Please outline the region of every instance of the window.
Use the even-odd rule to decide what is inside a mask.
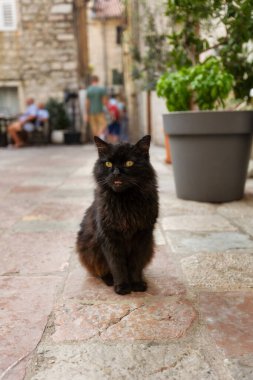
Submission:
[[[17,25],[16,4],[16,0],[0,0],[0,31],[12,31],[16,30]]]
[[[122,38],[123,30],[122,26],[117,26],[116,29],[116,43],[119,45],[123,44],[122,43]]]
[[[14,115],[19,113],[19,104],[18,91],[18,87],[12,86],[6,86],[2,87],[0,84],[0,114],[6,115],[7,116]]]
[[[112,81],[113,85],[123,85],[124,81],[123,77],[123,73],[119,72],[117,69],[113,69],[112,72]]]

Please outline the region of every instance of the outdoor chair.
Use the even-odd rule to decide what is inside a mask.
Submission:
[[[46,122],[42,125],[35,127],[33,131],[31,132],[24,131],[20,131],[19,134],[23,141],[28,145],[44,145],[48,143],[49,143],[49,124],[50,123]],[[37,121],[34,121],[34,125],[35,123]]]
[[[34,131],[28,133],[28,143],[32,145],[43,145],[48,143],[49,141],[49,124],[48,122],[44,122],[43,125],[41,125],[35,128]]]

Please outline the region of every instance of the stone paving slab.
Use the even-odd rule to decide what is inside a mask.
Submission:
[[[162,206],[160,209],[160,217],[168,217],[186,215],[212,215],[217,213],[217,206],[207,203],[200,203],[182,200],[180,200],[174,197],[174,198],[169,195],[163,194],[162,199]]]
[[[59,187],[47,198],[53,200],[56,202],[60,201],[64,201],[64,200],[69,203],[72,203],[73,199],[78,203],[76,204],[82,204],[82,203],[87,197],[91,202],[93,198],[93,192],[89,189],[84,190],[80,189],[74,189],[72,188],[71,190],[67,189],[63,189]]]
[[[248,216],[239,217],[234,220],[235,225],[237,225],[240,229],[244,231],[248,234],[253,238],[253,222],[252,213],[251,216],[247,215]]]
[[[253,292],[242,291],[240,292],[227,292],[217,293],[201,292],[199,300],[200,312],[210,332],[218,347],[222,349],[229,357],[240,356],[253,353],[253,331],[252,327],[253,305]]]
[[[7,233],[1,237],[0,242],[1,261],[0,272],[1,275],[19,274],[38,274],[54,272],[64,272],[69,265],[69,258],[74,249],[74,237],[72,233],[65,234],[49,231],[51,232],[35,233]]]
[[[39,348],[37,360],[35,364],[35,373],[28,377],[29,380],[65,380],[69,379],[78,380],[103,380],[101,379],[116,380],[121,379],[130,380],[134,379],[139,380],[147,379],[158,380],[168,379],[189,380],[218,380],[217,376],[211,368],[207,360],[201,351],[190,347],[186,344],[181,346],[173,343],[169,346],[165,345],[141,344],[109,344],[93,342],[95,343],[54,346],[42,346]]]
[[[57,177],[58,176],[39,175],[39,177],[37,172],[36,175],[28,178],[29,179],[24,180],[22,184],[26,187],[35,186],[43,186],[50,187],[55,188],[53,187],[59,186],[63,183],[63,179],[61,176]]]
[[[221,231],[219,230],[226,231],[236,231],[237,229],[236,227],[229,223],[226,219],[221,216],[217,215],[197,215],[195,214],[189,215],[171,216],[161,219],[161,223],[162,227],[165,231],[169,230],[176,231],[185,231],[198,232]]]
[[[52,337],[53,341],[57,342],[76,341],[83,341],[94,337],[98,337],[103,340],[116,341],[167,341],[184,336],[186,332],[192,325],[196,318],[196,313],[192,306],[185,300],[149,300],[145,302],[144,298],[140,298],[131,302],[103,304],[104,303],[94,304],[68,302],[59,305],[55,312],[55,332]]]
[[[253,288],[253,254],[244,252],[230,252],[226,253],[220,252],[212,253],[205,254],[201,253],[185,258],[181,260],[182,269],[187,279],[189,285],[201,288],[235,290],[249,288]]]
[[[3,199],[1,203],[0,224],[0,228],[5,229],[9,229],[19,220],[26,214],[29,208],[27,205],[19,204],[15,204],[15,207],[13,207],[13,202],[9,202],[9,198],[5,199],[5,196],[3,196],[4,202]]]
[[[157,224],[156,227],[154,231],[154,238],[156,246],[166,245],[166,243],[165,238],[161,229]]]
[[[11,189],[11,193],[31,193],[36,195],[38,193],[48,191],[50,190],[50,187],[44,186],[28,186],[22,185],[24,186],[16,186]]]
[[[0,380],[84,380],[114,379],[233,380],[252,380],[253,366],[252,306],[253,286],[253,179],[247,180],[244,200],[223,204],[214,204],[185,201],[176,198],[172,165],[164,165],[164,152],[163,148],[151,147],[151,159],[158,173],[160,192],[160,217],[155,231],[156,253],[152,262],[144,271],[149,289],[143,293],[132,293],[123,297],[115,294],[112,288],[106,286],[98,279],[92,277],[80,266],[75,250],[76,233],[85,210],[93,200],[93,189],[92,168],[96,158],[96,151],[92,145],[67,147],[46,147],[17,150],[0,149],[0,318]]]
[[[230,232],[224,231],[205,233],[199,233],[181,232],[167,231],[165,235],[170,246],[175,253],[185,255],[189,255],[193,253],[204,252],[208,253],[217,252],[224,252],[238,250],[247,250],[251,252],[253,251],[253,241],[250,236],[244,233],[240,232]]]
[[[53,202],[49,202],[45,201],[46,202],[42,202],[29,213],[23,217],[22,221],[23,220],[27,221],[32,220],[68,220],[73,218],[80,221],[80,219],[84,213],[83,208],[78,205],[57,203]]]
[[[0,373],[4,372],[16,362],[23,358],[24,359],[31,354],[38,344],[42,336],[54,303],[54,299],[57,291],[63,279],[56,277],[20,277],[8,276],[0,278],[0,292],[1,296],[0,305],[0,334],[1,338],[0,343]],[[16,376],[21,379],[24,377],[24,368],[21,367]]]
[[[64,220],[59,221],[51,220],[41,220],[41,219],[37,217],[37,221],[35,217],[32,221],[32,219],[23,219],[19,221],[13,226],[13,230],[17,232],[24,233],[40,233],[54,231],[60,232],[58,231],[71,232],[75,232],[77,231],[79,227],[80,221],[75,218],[75,219]]]
[[[233,358],[225,359],[225,362],[224,360],[226,366],[229,370],[234,379],[252,379],[253,377],[253,355],[251,354],[247,354],[243,355],[240,355],[239,358]]]
[[[245,217],[247,216],[251,216],[252,214],[252,208],[253,204],[249,204],[251,203],[246,201],[248,200],[246,198],[242,203],[242,201],[227,203],[218,206],[217,208],[217,212],[222,215],[228,218],[232,218],[230,219],[234,222],[236,222],[237,218]]]

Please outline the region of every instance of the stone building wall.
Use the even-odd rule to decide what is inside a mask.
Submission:
[[[11,81],[19,79],[20,75],[19,76],[20,58],[20,38],[19,33],[15,31],[16,32],[0,32],[0,81]]]
[[[0,31],[0,86],[14,85],[18,85],[20,98],[21,108],[27,96],[34,96],[37,100],[41,99],[45,100],[50,97],[63,98],[63,92],[65,88],[77,89],[78,85],[78,76],[77,67],[78,63],[77,52],[77,45],[75,35],[73,15],[72,0],[17,0],[18,26],[17,31],[9,32],[4,32]]]

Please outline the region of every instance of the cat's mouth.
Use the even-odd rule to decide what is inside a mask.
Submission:
[[[123,181],[119,180],[114,180],[113,182],[114,186],[119,187],[123,184]]]

